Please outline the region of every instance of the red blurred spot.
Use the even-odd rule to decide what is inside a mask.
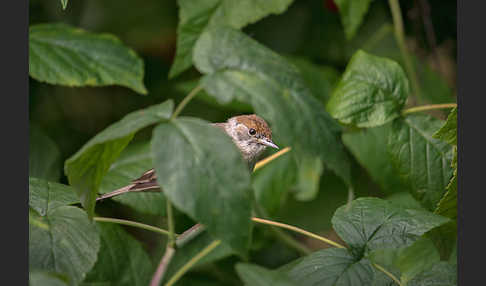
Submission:
[[[334,0],[325,0],[325,7],[329,10],[333,12],[338,12],[339,9],[337,5],[335,4]]]

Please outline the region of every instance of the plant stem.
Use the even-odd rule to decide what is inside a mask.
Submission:
[[[93,218],[95,221],[113,223],[131,226],[133,227],[137,227],[143,229],[155,232],[165,235],[169,236],[169,232],[163,229],[149,225],[137,222],[127,220],[111,218],[101,217],[95,217]]]
[[[205,256],[208,254],[218,246],[221,242],[220,240],[215,240],[207,246],[192,258],[174,274],[171,278],[165,285],[166,286],[170,286],[177,282],[187,271]]]
[[[411,81],[414,92],[420,103],[421,100],[421,91],[417,75],[415,71],[413,63],[407,49],[405,42],[405,35],[403,26],[403,22],[401,9],[398,0],[389,0],[389,4],[393,20],[394,27],[396,40],[403,58],[404,64]]]
[[[451,108],[457,107],[457,104],[455,103],[450,103],[446,104],[440,104],[426,105],[409,108],[402,111],[402,115],[405,115],[411,113],[423,111],[438,109]]]
[[[179,104],[170,118],[171,120],[177,117],[184,108],[197,94],[202,88],[201,86],[196,86]]]
[[[292,149],[289,147],[287,147],[270,156],[256,163],[253,172],[254,172],[258,169],[262,168],[265,165],[277,158],[286,153],[290,151]]]
[[[399,285],[401,286],[401,282],[391,273],[389,272],[381,266],[377,264],[373,263],[372,265],[379,270],[389,277]]]
[[[285,224],[264,219],[254,217],[251,219],[255,222],[274,226],[287,229],[307,236],[317,239],[338,248],[346,248],[338,243],[326,238],[315,234],[304,230],[297,227]]]
[[[153,275],[152,279],[150,283],[150,286],[158,286],[162,280],[168,266],[175,252],[175,249],[169,246],[167,246],[164,255],[161,260],[154,275]]]
[[[166,198],[166,204],[168,224],[168,246],[173,247],[175,246],[175,240],[174,223],[172,205],[169,200],[170,199]]]
[[[204,226],[198,223],[197,223],[177,237],[176,241],[176,245],[178,248],[182,247],[187,243],[197,236],[203,231],[206,230]]]

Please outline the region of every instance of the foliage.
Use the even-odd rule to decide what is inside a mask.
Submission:
[[[397,13],[409,13],[410,5],[396,1],[330,1],[252,0],[154,1],[95,1],[91,3],[60,1],[30,2],[31,16],[29,34],[30,115],[29,178],[29,285],[146,285],[152,282],[162,285],[457,285],[457,106],[446,117],[441,104],[452,107],[454,90],[447,77],[455,68],[444,71],[432,66],[427,58],[454,63],[454,56],[443,59],[434,46],[424,46],[421,34],[409,28],[414,24],[397,17]],[[263,161],[252,174],[232,141],[225,133],[210,124],[241,113],[257,113],[271,125],[273,140],[282,150],[265,152],[274,159]],[[95,198],[128,185],[150,168],[154,168],[159,189],[132,192],[99,201]],[[404,23],[407,39],[421,51],[412,56],[404,43]],[[441,29],[440,44],[456,37],[449,29]],[[447,16],[456,12],[433,4]],[[145,14],[144,22],[134,16]]]

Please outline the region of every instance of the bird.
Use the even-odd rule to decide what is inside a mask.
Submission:
[[[248,165],[248,168],[252,171],[261,154],[265,151],[267,147],[278,149],[280,148],[272,141],[272,132],[269,126],[265,120],[256,114],[251,114],[247,115],[240,115],[229,118],[226,122],[216,123],[212,123],[211,125],[221,129],[230,137],[241,153],[244,160]],[[132,181],[131,184],[100,196],[96,199],[97,201],[130,192],[145,191],[156,191],[161,188],[157,183],[157,177],[154,169],[150,169],[142,174],[140,177]]]

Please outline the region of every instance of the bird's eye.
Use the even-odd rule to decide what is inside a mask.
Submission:
[[[256,130],[252,128],[249,130],[249,134],[251,135],[255,135],[256,134]]]

